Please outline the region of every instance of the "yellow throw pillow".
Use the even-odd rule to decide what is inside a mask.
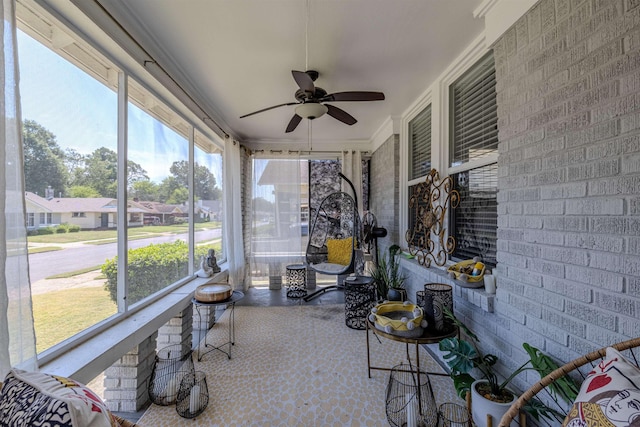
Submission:
[[[328,262],[331,263],[343,265],[349,265],[351,261],[352,254],[353,238],[347,238],[343,239],[328,239],[326,243],[327,247],[328,255]]]

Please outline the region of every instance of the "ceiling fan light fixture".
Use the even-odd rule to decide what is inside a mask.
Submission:
[[[310,119],[310,120],[318,118],[327,113],[328,109],[325,105],[315,102],[310,102],[301,104],[294,109],[297,115],[303,118]]]

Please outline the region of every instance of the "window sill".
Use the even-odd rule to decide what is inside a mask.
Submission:
[[[469,288],[462,286],[460,281],[450,279],[446,270],[436,267],[427,268],[419,264],[416,259],[408,259],[401,256],[400,261],[401,266],[410,272],[410,277],[414,277],[419,280],[421,286],[425,283],[442,283],[451,285],[453,289],[454,298],[463,300],[480,308],[485,312],[494,313],[494,308],[495,294],[490,294],[485,291],[484,287],[478,288]]]
[[[102,332],[95,335],[72,349],[40,366],[40,370],[52,374],[72,378],[80,382],[87,383],[113,364],[149,336],[159,329],[178,313],[191,305],[191,300],[197,287],[210,281],[226,281],[228,274],[226,270],[207,278],[196,278],[139,311],[121,320]]]

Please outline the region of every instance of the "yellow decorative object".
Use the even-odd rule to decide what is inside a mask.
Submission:
[[[343,265],[349,265],[351,261],[352,254],[353,248],[353,238],[349,238],[341,239],[328,239],[326,243],[327,247],[328,255],[328,263],[338,264]]]
[[[447,270],[452,278],[468,283],[475,283],[482,282],[485,274],[485,265],[482,263],[474,259],[462,261],[450,266]],[[479,270],[479,274],[473,274],[474,270]]]
[[[414,304],[407,302],[384,302],[374,307],[371,312],[375,325],[381,329],[386,330],[391,333],[396,332],[404,332],[413,330],[422,326],[423,314],[423,309]]]

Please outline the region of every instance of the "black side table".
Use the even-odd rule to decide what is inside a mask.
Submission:
[[[204,355],[214,350],[217,350],[227,355],[229,360],[231,357],[231,346],[235,344],[235,317],[234,313],[235,309],[235,304],[244,297],[244,293],[239,291],[233,290],[231,297],[226,300],[217,302],[209,303],[199,301],[194,298],[191,300],[200,317],[202,316],[200,311],[202,307],[209,307],[214,308],[220,306],[225,306],[230,307],[230,314],[228,328],[228,341],[217,346],[207,343],[207,330],[205,333],[204,345],[205,351],[200,351],[200,345],[198,344],[198,352],[197,350],[198,361],[201,361]],[[223,350],[227,344],[229,347],[228,351]],[[199,336],[198,343],[200,342],[202,336]],[[209,350],[205,349],[209,346]]]
[[[345,322],[347,326],[353,329],[357,329],[362,330],[366,329],[366,320],[371,310],[375,305],[375,287],[373,278],[366,276],[351,276],[344,279],[345,302]]]

